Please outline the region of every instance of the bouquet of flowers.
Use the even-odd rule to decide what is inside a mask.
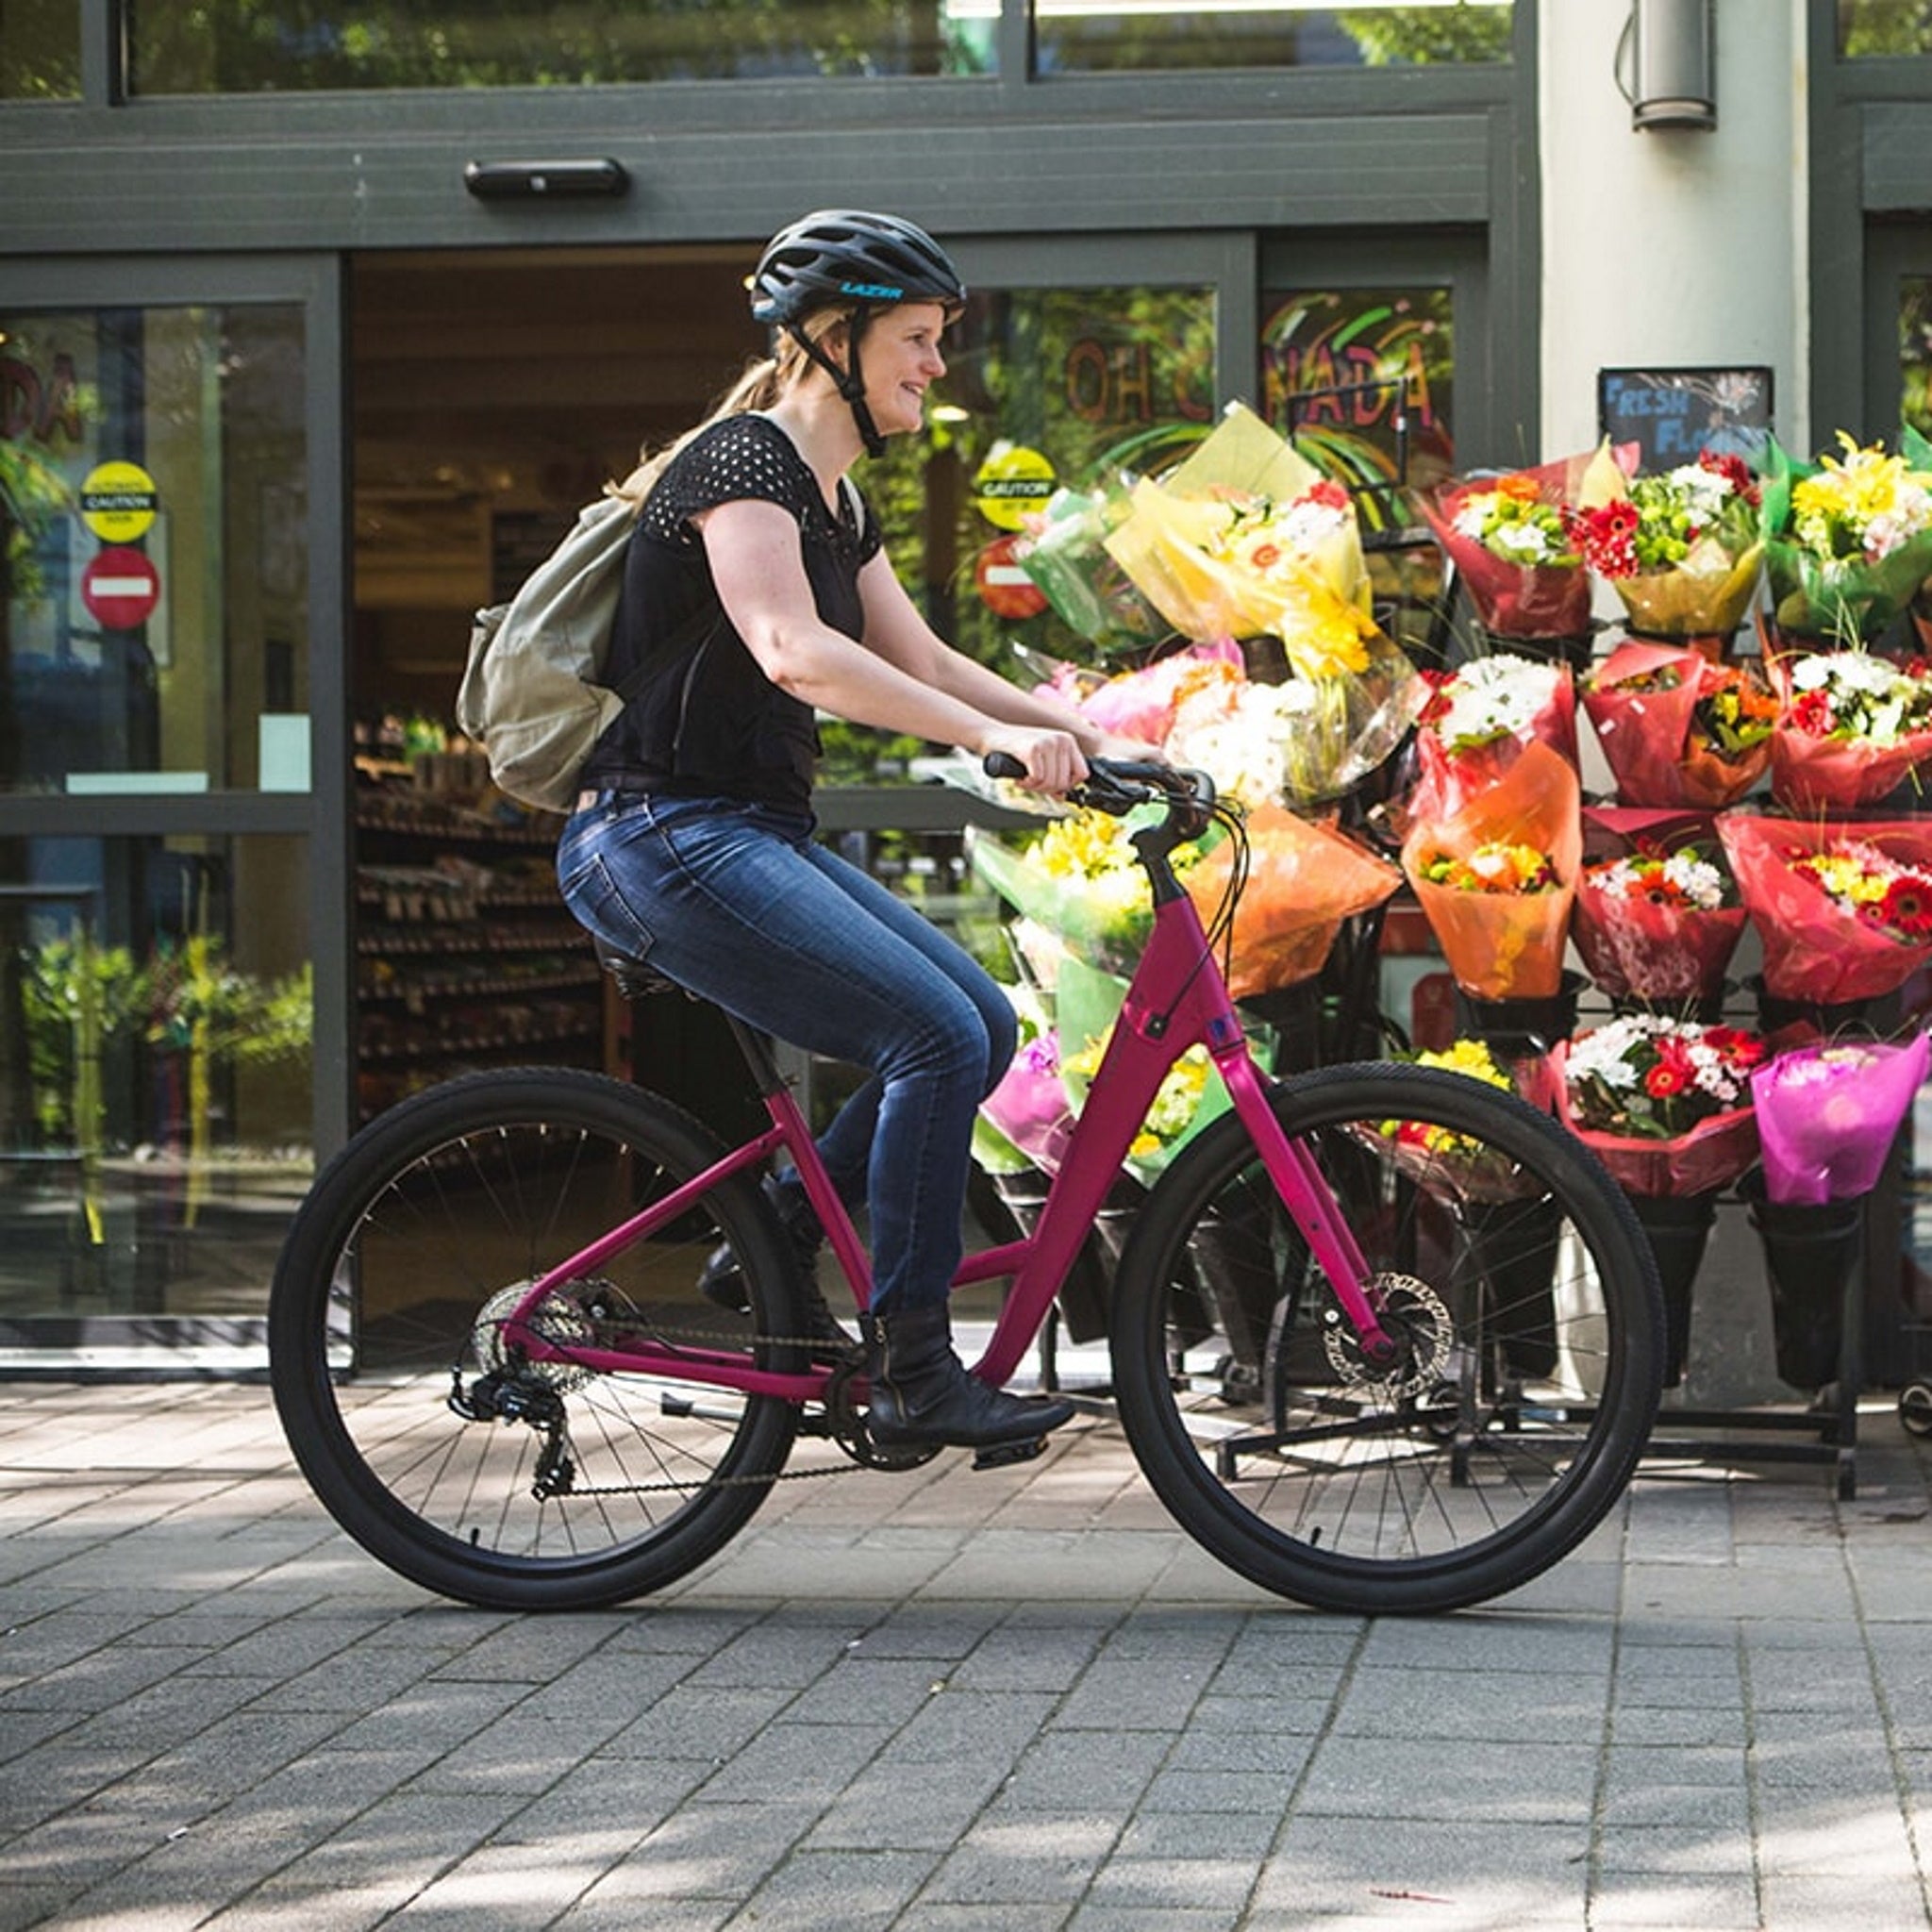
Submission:
[[[1597,451],[1496,477],[1454,480],[1422,498],[1419,507],[1470,594],[1481,625],[1491,637],[1524,639],[1572,638],[1589,631],[1591,591],[1589,575],[1570,531],[1575,510],[1602,504],[1622,490],[1624,476],[1636,460],[1634,444],[1615,453],[1607,445]]]
[[[1014,551],[1015,560],[1058,616],[1076,634],[1105,653],[1150,646],[1168,634],[1168,626],[1104,547],[1106,536],[1127,513],[1127,491],[1123,484],[1086,492],[1057,490],[1038,516],[1029,517]]]
[[[1841,457],[1821,456],[1815,466],[1796,464],[1773,440],[1769,444],[1764,506],[1767,571],[1776,625],[1786,634],[1829,638],[1843,645],[1877,637],[1906,607],[1932,571],[1932,446],[1907,426],[1895,456],[1838,432]]]
[[[1792,810],[1808,813],[1858,808],[1882,799],[1932,760],[1932,668],[1917,658],[1902,665],[1887,658],[1857,649],[1791,654],[1774,660],[1773,671],[1783,699],[1771,745],[1774,794]]]
[[[1391,1119],[1378,1123],[1377,1153],[1407,1179],[1452,1205],[1494,1204],[1525,1198],[1539,1187],[1497,1148],[1434,1123]],[[1516,1080],[1496,1061],[1490,1044],[1478,1040],[1458,1039],[1443,1051],[1425,1050],[1401,1056],[1416,1065],[1453,1072],[1508,1091],[1516,1091]]]
[[[976,828],[968,828],[967,852],[972,870],[1016,910],[1047,930],[1077,957],[1106,971],[1132,972],[1152,928],[1153,909],[1145,874],[1128,838],[1130,822],[1085,809],[1051,822],[1018,853]],[[1186,846],[1174,853],[1175,871],[1182,874],[1200,857],[1199,846]]]
[[[1407,710],[1388,708],[1366,715],[1352,700],[1351,686],[1335,679],[1308,679],[1293,675],[1279,683],[1255,682],[1241,676],[1187,684],[1178,697],[1162,748],[1177,766],[1204,770],[1215,779],[1218,791],[1251,810],[1278,801],[1308,807],[1339,796],[1388,758],[1407,728]]]
[[[1820,1043],[1787,1052],[1755,1070],[1750,1078],[1760,1131],[1766,1197],[1775,1203],[1814,1206],[1860,1197],[1875,1187],[1895,1137],[1932,1060],[1932,1039],[1919,1033],[1907,1044],[1869,1042]]]
[[[1416,816],[1402,847],[1401,864],[1459,987],[1478,1000],[1551,997],[1559,990],[1563,951],[1581,852],[1579,780],[1574,768],[1549,746],[1533,741],[1494,786],[1445,817]]]
[[[1141,668],[1111,675],[1020,652],[1023,664],[1044,671],[1043,687],[1078,709],[1102,730],[1157,744],[1165,741],[1182,700],[1197,691],[1226,691],[1245,680],[1241,652],[1231,639],[1187,646]]]
[[[1617,783],[1619,798],[1632,807],[1720,809],[1737,801],[1759,780],[1770,762],[1777,702],[1755,665],[1713,663],[1692,649],[1630,641],[1618,647],[1587,679],[1583,702]]]
[[[1740,457],[1703,451],[1696,461],[1658,475],[1638,476],[1610,500],[1572,513],[1571,539],[1589,567],[1609,582],[1624,605],[1633,631],[1668,639],[1725,638],[1739,627],[1755,595],[1763,557],[1760,485]]]
[[[982,1104],[980,1114],[1028,1164],[1049,1174],[1058,1171],[1073,1124],[1073,1114],[1061,1078],[1059,1046],[1057,1033],[1051,1028],[1036,1032],[1020,1046],[1005,1074]]]
[[[1353,508],[1345,491],[1326,478],[1250,411],[1236,404],[1186,460],[1160,481],[1142,477],[1134,487],[1129,513],[1106,539],[1108,552],[1175,628],[1191,638],[1277,636],[1297,670],[1312,677],[1367,671],[1370,641],[1378,636],[1370,612],[1369,580]]]
[[[1313,977],[1324,964],[1343,919],[1385,901],[1401,882],[1400,872],[1336,829],[1297,817],[1277,806],[1264,806],[1251,814],[1247,822],[1248,869],[1246,883],[1235,913],[1227,977],[1233,996],[1240,1000]],[[1210,923],[1229,886],[1235,857],[1235,841],[1224,840],[1189,873],[1185,885],[1206,923]]]
[[[1733,812],[1717,822],[1746,909],[1763,942],[1765,990],[1774,998],[1830,1006],[1873,998],[1894,991],[1932,958],[1932,823],[1908,820],[1866,823],[1853,827],[1812,822],[1762,818]]]
[[[1757,1129],[1750,1100],[1749,1078],[1768,1052],[1761,1038],[1748,1031],[1651,1015],[1629,1015],[1578,1036],[1554,1050],[1559,1118],[1591,1147],[1627,1192],[1642,1195],[1685,1196],[1709,1192],[1745,1173],[1757,1157]]]
[[[1721,993],[1726,967],[1748,920],[1718,844],[1638,838],[1627,852],[1585,862],[1578,875],[1571,935],[1593,981],[1611,996],[1664,1004],[1709,998]]]
[[[1501,652],[1473,659],[1451,673],[1423,673],[1432,693],[1417,723],[1416,746],[1421,777],[1410,808],[1438,816],[1449,814],[1492,785],[1507,771],[1529,741],[1541,741],[1574,765],[1577,759],[1574,678],[1568,666]]]

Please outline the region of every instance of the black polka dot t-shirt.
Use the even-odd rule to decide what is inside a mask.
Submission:
[[[802,558],[820,618],[830,627],[858,640],[864,629],[858,574],[879,548],[878,531],[849,491],[841,491],[837,513],[827,505],[814,475],[781,426],[759,414],[742,414],[711,425],[677,454],[650,491],[630,544],[605,682],[619,687],[645,666],[643,687],[600,741],[584,771],[585,785],[687,796],[719,796],[808,811],[818,743],[811,708],[769,682],[722,610],[693,516],[721,503],[753,498],[777,504],[796,521]]]

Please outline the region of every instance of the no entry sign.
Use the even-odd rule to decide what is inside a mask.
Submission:
[[[138,627],[153,614],[159,599],[160,584],[155,566],[143,553],[125,546],[109,546],[99,551],[84,569],[80,588],[83,604],[105,630],[125,630]]]

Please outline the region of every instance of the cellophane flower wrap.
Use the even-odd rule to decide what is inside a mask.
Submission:
[[[1150,1186],[1183,1147],[1233,1104],[1205,1048],[1195,1046],[1178,1059],[1164,1077],[1146,1118],[1129,1146],[1124,1164],[1127,1173]],[[1076,1118],[1081,1109],[1125,997],[1126,981],[1070,960],[1062,974],[1057,1009],[1061,1047],[1060,1072],[1063,1090]],[[1251,1051],[1264,1071],[1273,1063],[1273,1041],[1264,1033],[1250,1039]]]
[[[1415,741],[1419,777],[1410,810],[1439,817],[1452,813],[1495,784],[1531,742],[1542,742],[1574,766],[1577,761],[1574,681],[1569,665],[1500,651],[1474,658],[1450,672],[1424,674],[1432,693],[1417,723]]]
[[[1021,1044],[1003,1077],[981,1105],[980,1114],[1027,1163],[1050,1174],[1058,1172],[1074,1119],[1061,1077],[1058,1039],[1056,1030],[1049,1028],[1036,1031]]]
[[[1531,743],[1496,785],[1446,817],[1413,819],[1402,849],[1401,864],[1459,987],[1475,999],[1548,998],[1559,991],[1563,954],[1581,852],[1579,779],[1573,766],[1544,744]]]
[[[1104,654],[1147,648],[1167,636],[1169,627],[1105,548],[1106,536],[1128,512],[1128,485],[1124,481],[1088,491],[1056,491],[1039,515],[1029,519],[1013,554],[1021,568],[1066,625]]]
[[[1391,1118],[1354,1131],[1406,1179],[1456,1208],[1475,1204],[1492,1205],[1530,1197],[1543,1186],[1491,1143],[1461,1135],[1438,1124]],[[1457,1039],[1447,1049],[1416,1051],[1399,1057],[1416,1065],[1456,1073],[1507,1091],[1519,1091],[1514,1076],[1497,1061],[1490,1045],[1480,1040]]]
[[[1044,688],[1074,706],[1101,730],[1156,744],[1162,743],[1173,728],[1177,707],[1196,691],[1223,691],[1245,681],[1241,654],[1231,639],[1194,643],[1134,670],[1110,675],[1063,662],[1029,661],[1045,671]]]
[[[1601,505],[1622,488],[1624,471],[1636,461],[1634,445],[1613,453],[1607,444],[1597,450],[1495,477],[1456,479],[1419,498],[1419,508],[1468,591],[1479,622],[1491,638],[1549,639],[1580,637],[1590,630],[1591,576],[1570,535],[1569,521],[1577,509]]]
[[[1775,624],[1786,635],[1830,640],[1841,645],[1874,640],[1903,611],[1932,571],[1932,445],[1907,426],[1895,455],[1838,432],[1839,456],[1822,455],[1814,465],[1797,462],[1772,439],[1768,442],[1764,505],[1767,576]]]
[[[1204,770],[1215,779],[1218,792],[1252,811],[1274,802],[1310,808],[1341,796],[1388,758],[1407,723],[1387,710],[1369,720],[1367,729],[1350,697],[1359,684],[1291,675],[1280,683],[1261,682],[1238,675],[1211,682],[1195,680],[1181,691],[1161,743],[1168,758],[1178,767]]]
[[[1322,739],[1366,771],[1385,758],[1404,736],[1426,695],[1409,659],[1374,625],[1371,587],[1353,501],[1250,411],[1236,404],[1185,461],[1160,479],[1141,478],[1134,487],[1131,512],[1106,539],[1109,552],[1178,632],[1195,640],[1278,638],[1291,676],[1313,688],[1307,709],[1322,720]]]
[[[1402,882],[1399,871],[1338,830],[1269,805],[1248,814],[1248,879],[1236,911],[1227,977],[1232,995],[1241,1000],[1313,977],[1324,966],[1344,919],[1384,902]],[[1224,840],[1187,874],[1186,887],[1205,923],[1210,922],[1228,890],[1237,841]]]
[[[1756,595],[1763,562],[1762,488],[1741,458],[1705,451],[1694,463],[1634,478],[1606,502],[1573,512],[1570,534],[1589,568],[1609,582],[1624,607],[1632,628],[1656,639],[1726,638],[1740,626]]]
[[[1932,669],[1918,658],[1903,662],[1860,648],[1787,653],[1772,661],[1772,675],[1779,691],[1780,708],[1770,749],[1774,796],[1794,811],[1821,814],[1864,808],[1882,800],[1932,761]]]
[[[1932,958],[1932,823],[1907,820],[1843,824],[1762,817],[1732,811],[1716,821],[1744,904],[1762,942],[1764,988],[1774,998],[1829,1006],[1879,997],[1894,991]]]
[[[1892,1143],[1926,1074],[1932,1041],[1921,1033],[1907,1042],[1821,1042],[1784,1053],[1752,1073],[1752,1088],[1758,1119],[1766,1195],[1772,1202],[1813,1206],[1863,1197],[1876,1186]]]
[[[1695,650],[1633,641],[1618,646],[1587,678],[1582,699],[1624,804],[1640,808],[1719,810],[1740,800],[1761,779],[1770,764],[1778,701],[1756,665],[1714,663]]]
[[[967,853],[973,871],[1012,908],[1054,935],[1074,957],[1107,972],[1132,973],[1152,929],[1153,911],[1148,882],[1127,836],[1135,822],[1084,809],[1054,821],[1017,852],[979,828],[968,828]],[[1174,853],[1175,870],[1181,876],[1199,857],[1199,846],[1190,844]]]
[[[1701,838],[1634,840],[1624,852],[1586,859],[1579,872],[1570,936],[1592,981],[1612,997],[1642,1000],[1658,1007],[1713,998],[1724,991],[1724,974],[1748,920],[1714,830],[1707,830]]]
[[[1561,1043],[1552,1051],[1558,1117],[1594,1151],[1627,1193],[1681,1197],[1709,1192],[1738,1178],[1757,1158],[1758,1138],[1749,1086],[1751,1073],[1767,1057],[1764,1040],[1748,1030],[1645,1014],[1624,1016]]]

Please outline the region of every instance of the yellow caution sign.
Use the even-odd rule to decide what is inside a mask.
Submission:
[[[1056,487],[1056,474],[1050,459],[1036,449],[1001,441],[995,443],[974,479],[978,508],[994,526],[1009,531],[1021,530],[1026,512],[1042,508]]]
[[[154,479],[142,467],[130,461],[113,460],[98,464],[85,479],[80,489],[79,504],[82,519],[91,530],[105,542],[121,543],[143,536],[154,524],[158,508],[158,492]]]

